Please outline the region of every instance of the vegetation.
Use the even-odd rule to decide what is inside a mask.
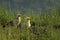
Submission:
[[[32,28],[29,28],[29,29],[26,27],[20,27],[20,25],[18,29],[17,26],[18,25],[11,26],[7,26],[4,28],[3,29],[2,25],[5,24],[10,21],[16,18],[16,14],[15,16],[12,12],[10,12],[7,10],[0,8],[0,40],[60,40],[60,14],[59,10],[53,9],[52,8],[49,13],[49,10],[45,10],[47,11],[43,14],[41,13],[41,14],[42,15],[38,15],[39,13],[40,14],[39,11],[38,14],[37,13],[33,14],[35,13],[33,12],[30,14],[26,15],[28,16],[29,15],[31,17],[31,21],[34,21],[36,24],[37,25]],[[22,21],[26,21],[24,20],[26,16],[22,15]],[[30,12],[25,12],[28,13]]]

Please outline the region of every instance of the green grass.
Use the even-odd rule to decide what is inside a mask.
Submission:
[[[0,40],[60,40],[60,28],[58,28],[58,25],[60,25],[60,15],[58,11],[56,10],[51,10],[51,13],[50,14],[47,12],[44,14],[40,16],[36,14],[32,13],[32,15],[28,15],[31,17],[31,21],[37,22],[36,23],[36,27],[35,25],[34,29],[30,28],[28,29],[25,27],[21,27],[17,28],[17,25],[11,26],[6,26],[4,29],[1,24],[4,24],[14,19],[15,17],[16,19],[16,15],[12,15],[14,14],[11,12],[9,12],[3,9],[3,11],[1,8],[0,13]],[[21,22],[26,21],[24,20],[26,16],[23,15],[22,18],[23,21]],[[56,30],[55,27],[52,26],[56,25],[57,26]],[[39,13],[39,12],[38,11],[38,13]],[[34,32],[33,33],[33,31],[34,31]]]

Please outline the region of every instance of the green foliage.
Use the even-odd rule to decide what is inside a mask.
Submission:
[[[13,13],[6,10],[2,9],[0,11],[0,22],[1,24],[5,24],[10,21],[14,19],[14,15],[12,14]]]
[[[48,9],[45,14],[39,16],[38,14],[34,14],[34,12],[29,15],[29,14],[26,15],[31,17],[31,21],[34,21],[36,24],[36,26],[32,28],[33,27],[29,28],[25,27],[21,27],[17,28],[17,25],[11,26],[13,27],[9,26],[8,28],[8,26],[4,28],[3,28],[1,24],[5,24],[10,21],[14,19],[15,17],[16,19],[16,15],[13,15],[13,13],[8,11],[4,9],[1,9],[0,12],[0,40],[60,40],[60,28],[59,30],[60,27],[58,28],[58,25],[60,25],[60,15],[59,17],[60,13],[59,15],[60,12],[58,10],[54,9],[51,10],[49,14]],[[24,22],[26,18],[26,16],[22,15],[22,22]],[[56,24],[57,28],[55,28],[54,24],[55,26]],[[29,12],[28,11],[28,13],[29,13]],[[39,13],[39,12],[38,11],[38,13]],[[53,28],[53,26],[54,26],[54,27]]]

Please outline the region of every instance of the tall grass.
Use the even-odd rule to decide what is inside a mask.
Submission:
[[[30,14],[31,20],[32,22],[33,20],[36,24],[35,28],[34,26],[32,30],[32,28],[27,29],[27,27],[21,27],[17,28],[16,29],[17,25],[11,26],[8,27],[8,26],[4,28],[3,28],[1,24],[5,24],[10,21],[14,19],[15,18],[17,17],[13,15],[13,13],[8,11],[4,9],[1,9],[0,12],[0,40],[60,40],[60,31],[59,33],[60,29],[59,30],[58,25],[60,25],[60,16],[58,15],[60,15],[58,11],[54,9],[53,11],[53,8],[49,14],[49,12],[45,12],[45,14],[39,16],[38,14],[33,14],[33,12],[31,16]],[[26,16],[21,16],[23,17],[22,19],[24,22],[24,20]],[[54,25],[58,26],[55,28]],[[39,13],[39,12],[38,11],[38,13]]]

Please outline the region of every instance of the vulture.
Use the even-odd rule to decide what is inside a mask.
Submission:
[[[27,26],[29,28],[34,28],[36,24],[34,23],[36,22],[31,21],[30,17],[27,17],[25,22],[20,22],[22,21],[21,18],[21,14],[18,14],[18,17],[16,19],[12,20],[7,23],[3,25],[3,29],[4,28],[7,26],[5,25],[10,26],[14,26],[14,22],[15,23],[17,24],[17,28],[20,27],[26,27]]]
[[[14,26],[15,22],[18,26],[19,25],[21,24],[21,14],[18,14],[18,17],[16,19],[12,20],[5,24],[3,24],[3,28],[5,28],[7,26]]]

